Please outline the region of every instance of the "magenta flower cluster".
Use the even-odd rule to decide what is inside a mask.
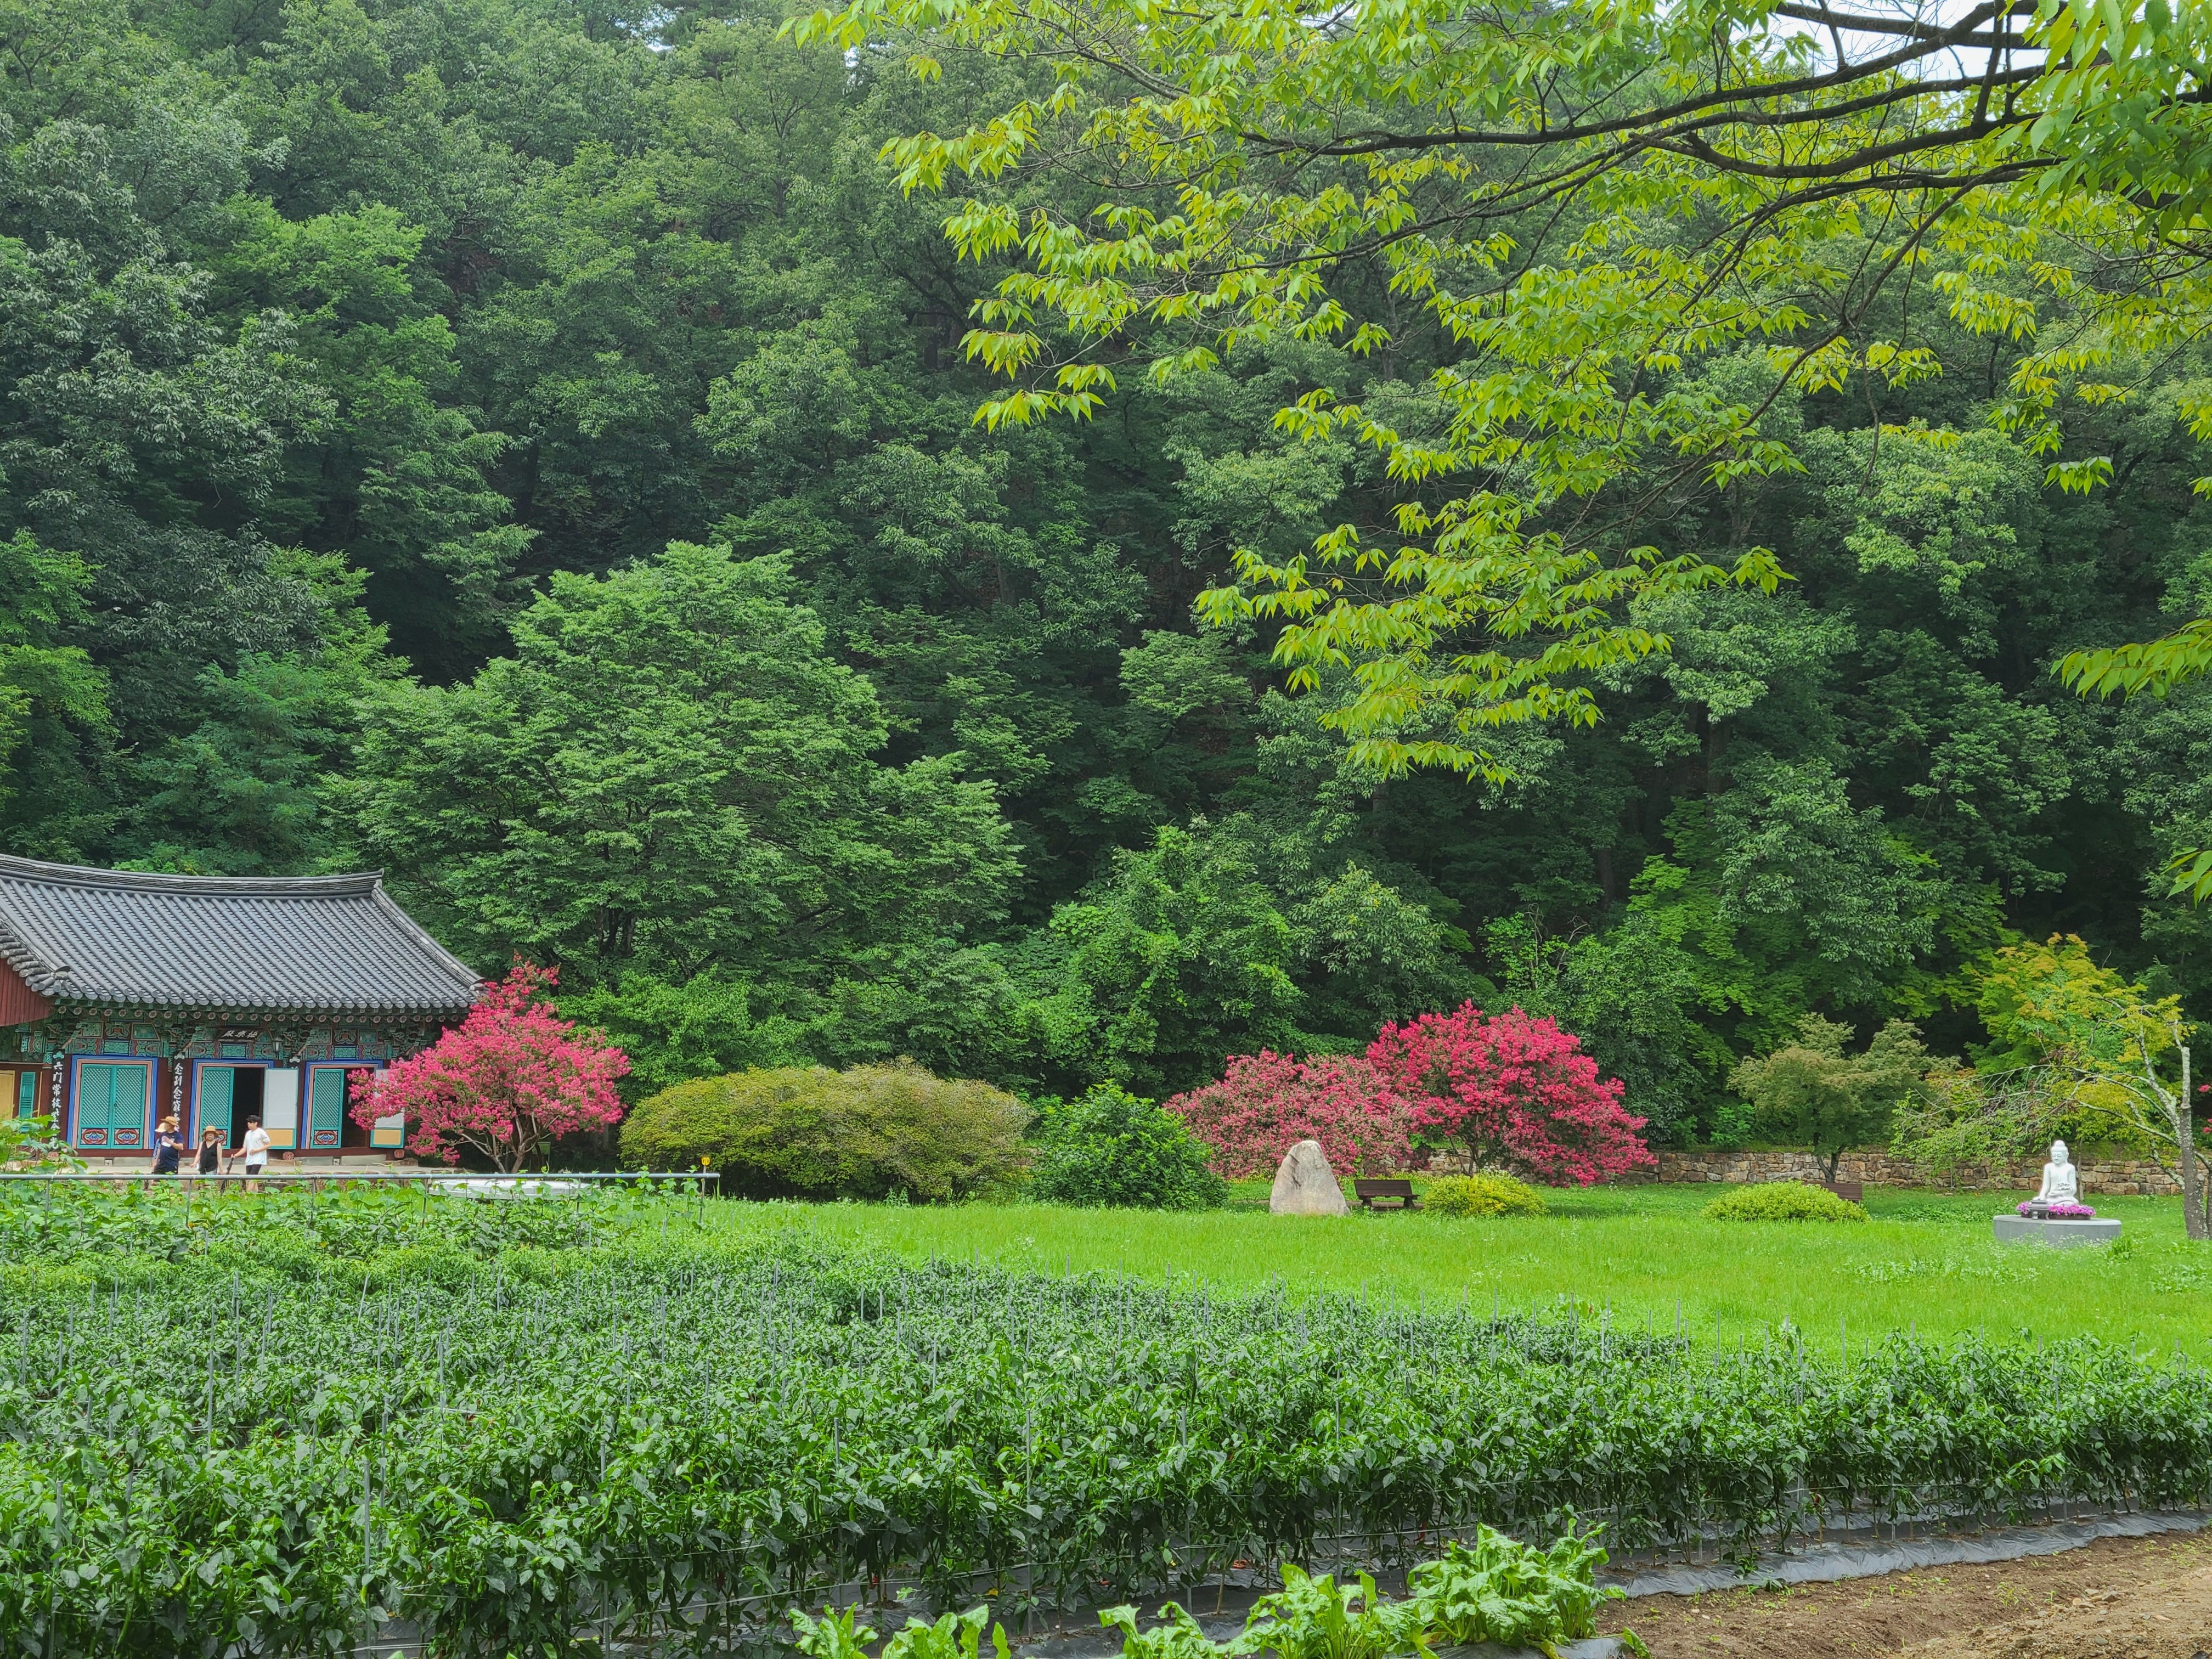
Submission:
[[[1580,1039],[1547,1017],[1531,1017],[1517,1007],[1488,1017],[1471,1002],[1449,1013],[1427,1013],[1405,1024],[1386,1024],[1367,1053],[1378,1074],[1412,1103],[1415,1138],[1465,1151],[1476,1168],[1507,1168],[1552,1185],[1590,1185],[1656,1164],[1640,1133],[1647,1121],[1623,1109],[1623,1082],[1602,1078],[1594,1059],[1580,1050]]]
[[[351,1073],[350,1109],[354,1120],[366,1127],[386,1115],[404,1115],[407,1149],[422,1159],[457,1164],[465,1148],[475,1150],[504,1170],[519,1170],[540,1157],[559,1135],[613,1127],[623,1113],[615,1085],[630,1069],[627,1055],[556,1015],[550,1000],[557,984],[557,969],[517,960],[507,979],[488,988],[459,1026],[446,1030],[434,1045],[380,1073],[365,1069]]]
[[[2070,1219],[2093,1219],[2096,1213],[2093,1207],[2078,1203],[2066,1202],[2053,1203],[2036,1210],[2033,1200],[2017,1206],[2017,1213],[2026,1217],[2033,1212],[2047,1218]]]
[[[1380,1175],[1406,1168],[1411,1157],[1412,1106],[1383,1083],[1369,1060],[1357,1055],[1316,1057],[1304,1060],[1264,1049],[1258,1054],[1230,1057],[1223,1080],[1171,1098],[1165,1105],[1186,1121],[1194,1136],[1212,1149],[1213,1170],[1229,1180],[1273,1171],[1288,1146],[1304,1138],[1317,1140],[1336,1171]]]
[[[1364,1055],[1297,1058],[1268,1051],[1230,1059],[1223,1079],[1166,1102],[1212,1151],[1214,1170],[1231,1179],[1271,1171],[1291,1143],[1308,1137],[1318,1141],[1335,1170],[1377,1174],[1407,1168],[1421,1147],[1459,1152],[1476,1168],[1507,1168],[1552,1184],[1588,1184],[1649,1167],[1655,1162],[1639,1133],[1646,1121],[1623,1109],[1621,1082],[1603,1078],[1575,1036],[1516,1008],[1490,1017],[1470,1003],[1449,1013],[1431,1013],[1382,1029]]]

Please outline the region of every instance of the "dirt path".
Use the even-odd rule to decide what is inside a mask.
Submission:
[[[1612,1604],[1604,1630],[1633,1629],[1657,1659],[1824,1659],[1910,1653],[1913,1659],[2197,1659],[2212,1651],[2212,1534],[2193,1534],[2099,1541],[2065,1553],[2006,1563],[1961,1565],[1830,1584],[1717,1593],[1696,1597],[1655,1596]]]

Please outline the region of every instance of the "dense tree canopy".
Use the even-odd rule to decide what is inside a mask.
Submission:
[[[785,9],[720,1],[628,11],[539,0],[23,0],[0,29],[0,847],[28,855],[228,873],[379,866],[441,938],[494,974],[517,951],[561,968],[563,1006],[623,1043],[641,1091],[750,1065],[918,1063],[1073,1097],[1105,1079],[1158,1097],[1215,1079],[1230,1054],[1360,1050],[1386,1020],[1513,1003],[1572,1030],[1659,1139],[1723,1127],[1731,1071],[1819,1015],[1863,1030],[1910,1019],[1939,1054],[1987,1042],[1972,973],[2016,939],[2064,933],[2193,1013],[2212,1012],[2212,915],[2168,897],[2170,859],[2212,842],[2212,692],[2185,674],[2139,699],[2083,700],[2058,675],[2067,654],[2158,638],[2212,611],[2212,508],[2197,492],[2212,370],[2200,332],[2194,12],[2049,65],[1993,6],[1834,58],[1822,6],[1565,7],[1316,20],[1298,7],[1187,14],[1224,34],[1164,80],[1127,5],[868,8],[812,44],[778,36]],[[1247,65],[1172,166],[1164,136],[1232,62]],[[2125,106],[2135,137],[2090,144],[2064,123]]]

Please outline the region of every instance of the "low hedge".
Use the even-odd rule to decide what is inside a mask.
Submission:
[[[1526,1183],[1510,1176],[1495,1173],[1478,1173],[1466,1176],[1445,1176],[1429,1183],[1421,1199],[1424,1208],[1439,1214],[1474,1217],[1547,1213],[1547,1206],[1540,1194]]]
[[[1702,1213],[1708,1218],[1723,1220],[1773,1221],[1865,1222],[1869,1218],[1863,1206],[1846,1200],[1827,1189],[1797,1182],[1771,1182],[1742,1187],[1706,1205]]]
[[[622,1127],[621,1154],[630,1167],[672,1170],[705,1166],[721,1171],[724,1194],[736,1196],[878,1199],[899,1195],[917,1201],[952,1201],[1012,1187],[1023,1179],[1028,1160],[1021,1137],[1029,1114],[1016,1097],[981,1082],[939,1079],[921,1066],[904,1061],[836,1071],[817,1066],[761,1069],[678,1085],[641,1102]]]

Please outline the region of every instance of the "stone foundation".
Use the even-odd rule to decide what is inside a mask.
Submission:
[[[1875,1186],[1960,1191],[2035,1191],[2040,1183],[2043,1158],[2034,1157],[2009,1164],[1970,1165],[1942,1176],[1882,1152],[1845,1152],[1838,1164],[1838,1179]],[[1821,1185],[1826,1176],[1826,1159],[1802,1151],[1729,1152],[1657,1150],[1658,1169],[1638,1178],[1668,1182],[1758,1183],[1786,1180]],[[2179,1183],[2148,1158],[2080,1162],[2081,1184],[2084,1194],[2178,1194]]]
[[[2014,1215],[2000,1214],[1993,1218],[1993,1237],[1999,1243],[2039,1243],[2053,1249],[2112,1244],[2122,1236],[2123,1223],[2108,1218],[2076,1220],[2041,1220]]]

